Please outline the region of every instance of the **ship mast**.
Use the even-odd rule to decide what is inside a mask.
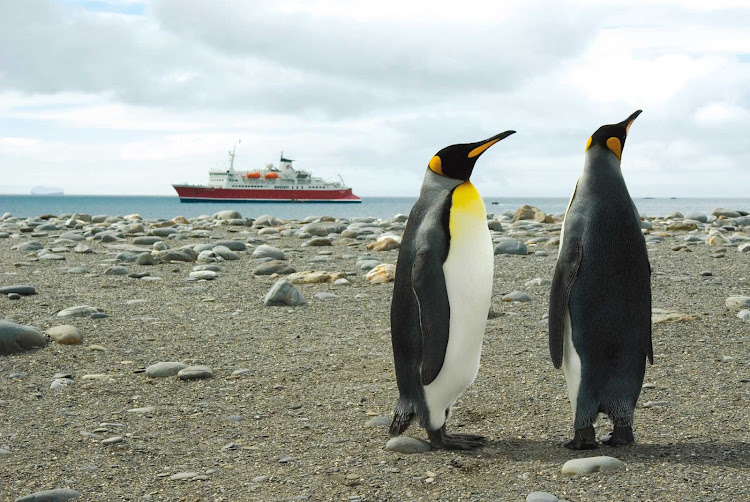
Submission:
[[[232,150],[228,152],[230,160],[230,162],[229,171],[233,171],[233,163],[235,156],[236,145],[234,145]],[[238,144],[241,143],[241,138],[239,141],[238,139]]]

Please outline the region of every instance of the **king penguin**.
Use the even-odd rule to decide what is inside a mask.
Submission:
[[[469,180],[477,159],[491,146],[515,132],[507,131],[480,142],[452,145],[441,150],[429,161],[419,198],[411,210],[403,236],[398,258],[391,309],[391,334],[399,396],[390,430],[392,437],[401,434],[415,418],[427,430],[430,442],[436,448],[469,450],[482,446],[486,440],[482,436],[467,434],[449,434],[445,426],[451,408],[458,398],[473,382],[478,372],[482,343],[491,301],[494,261],[493,247],[487,224],[485,206],[478,192]]]
[[[628,444],[634,441],[632,426],[635,406],[641,392],[647,357],[652,364],[650,267],[639,215],[627,189],[621,170],[622,150],[631,125],[642,110],[638,110],[618,124],[601,126],[589,139],[586,148],[583,175],[579,178],[564,218],[557,263],[551,288],[549,314],[549,349],[555,369],[562,365],[574,418],[575,436],[564,446],[576,450],[597,448],[593,425],[600,411],[607,414],[614,424],[613,432],[601,439],[603,443],[612,446]]]

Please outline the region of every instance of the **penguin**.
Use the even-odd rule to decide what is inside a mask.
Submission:
[[[554,368],[563,368],[574,419],[575,436],[563,446],[574,450],[593,449],[598,446],[593,425],[600,412],[607,414],[613,423],[613,431],[601,440],[610,447],[634,442],[633,427],[634,409],[642,387],[647,359],[653,364],[651,317],[651,271],[644,237],[641,231],[639,214],[630,196],[621,171],[621,154],[631,125],[642,111],[638,110],[621,123],[601,126],[587,141],[583,173],[576,185],[564,218],[557,263],[551,287],[549,313],[549,349]]]
[[[391,309],[391,335],[399,397],[390,429],[390,436],[399,436],[415,418],[427,431],[430,442],[434,448],[469,450],[481,447],[487,440],[480,435],[447,433],[446,424],[450,409],[459,397],[473,382],[478,372],[482,342],[491,301],[494,261],[493,247],[486,219],[486,210],[483,200],[469,179],[477,160],[488,148],[516,131],[507,131],[482,141],[449,146],[439,151],[429,161],[419,198],[411,210],[403,236],[397,263]]]

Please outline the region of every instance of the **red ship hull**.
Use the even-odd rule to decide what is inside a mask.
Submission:
[[[207,187],[186,185],[173,185],[179,197],[182,202],[224,202],[228,201],[237,202],[332,202],[355,203],[361,202],[361,198],[353,194],[351,188],[330,190],[254,189],[211,188]]]

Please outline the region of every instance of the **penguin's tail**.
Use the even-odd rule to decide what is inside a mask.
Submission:
[[[399,400],[396,406],[393,419],[389,429],[389,433],[392,438],[403,433],[408,427],[415,417],[416,413],[413,403],[403,400]]]

